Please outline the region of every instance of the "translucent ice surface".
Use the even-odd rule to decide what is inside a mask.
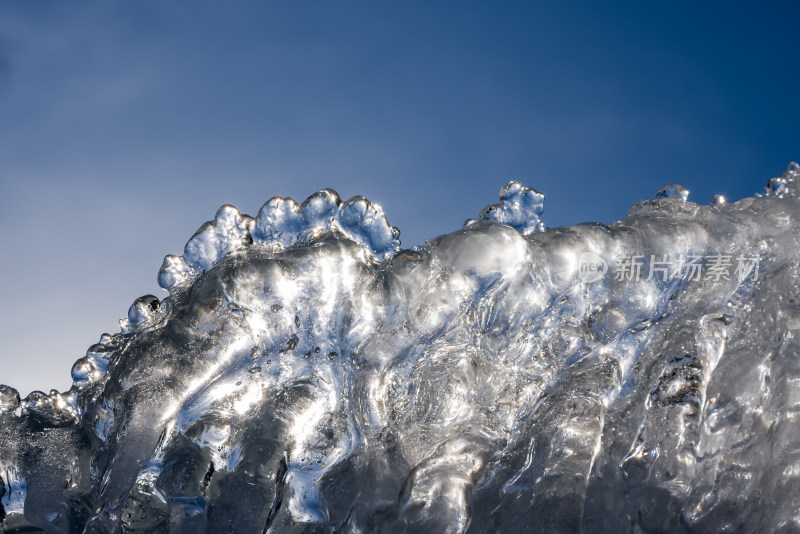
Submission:
[[[546,229],[541,222],[544,195],[513,181],[501,191],[500,199],[458,230],[406,251],[380,207],[360,197],[343,202],[333,190],[321,190],[302,203],[276,196],[252,218],[226,205],[188,241],[182,255],[165,258],[158,281],[170,294],[162,301],[150,294],[134,301],[117,334],[103,335],[73,367],[70,391],[34,392],[22,400],[12,387],[0,386],[0,518],[4,532],[346,533],[701,532],[796,532],[800,530],[800,196],[800,169],[794,164],[759,195],[732,203],[717,195],[708,205],[692,203],[686,188],[672,184],[636,204],[621,222]]]

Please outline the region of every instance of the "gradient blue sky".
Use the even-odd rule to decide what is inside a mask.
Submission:
[[[0,0],[0,287],[5,303],[0,312],[0,380],[26,393],[33,389],[68,388],[70,366],[103,331],[114,331],[133,299],[148,292],[163,297],[155,276],[165,253],[180,253],[187,238],[225,202],[253,215],[274,194],[302,199],[322,187],[334,187],[344,198],[360,193],[381,204],[407,247],[455,229],[496,198],[501,185],[515,178],[546,193],[544,221],[550,226],[621,219],[633,203],[669,183],[682,183],[692,191],[690,199],[703,203],[719,191],[734,199],[753,194],[800,155],[799,2],[454,2],[331,1],[327,2],[59,2]]]

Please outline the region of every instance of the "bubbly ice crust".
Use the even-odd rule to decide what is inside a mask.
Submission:
[[[159,285],[171,292],[186,286],[228,254],[253,245],[267,246],[275,250],[282,250],[292,246],[303,245],[323,234],[334,232],[361,245],[368,256],[377,261],[387,260],[400,248],[399,231],[388,223],[381,207],[359,196],[342,203],[336,191],[325,189],[313,195],[300,205],[291,198],[273,197],[260,209],[256,219],[242,214],[234,207],[226,205],[219,209],[214,220],[203,225],[188,242],[181,257],[170,255],[166,256],[159,274]]]
[[[158,281],[171,294],[162,301],[150,294],[135,300],[116,335],[103,335],[73,367],[70,391],[34,392],[22,399],[12,387],[0,386],[0,519],[4,532],[209,532],[609,532],[793,532],[800,528],[800,205],[796,192],[800,169],[794,163],[783,176],[771,179],[764,193],[732,204],[717,196],[708,206],[689,202],[686,189],[672,185],[635,205],[621,222],[546,229],[541,221],[543,195],[514,181],[501,190],[500,202],[489,206],[463,228],[406,251],[379,207],[358,196],[343,203],[331,189],[318,192],[301,204],[275,196],[252,218],[226,205],[187,242],[183,255],[166,257]]]

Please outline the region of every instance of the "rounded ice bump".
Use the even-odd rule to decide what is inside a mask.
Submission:
[[[120,324],[122,333],[130,333],[140,326],[151,322],[160,309],[161,304],[158,298],[152,295],[145,295],[136,299],[130,307],[126,318],[120,320]]]
[[[478,220],[488,220],[507,224],[523,235],[544,231],[540,217],[544,210],[544,195],[532,188],[523,186],[520,182],[511,181],[501,189],[499,196],[500,202],[486,206],[478,216]],[[469,219],[464,226],[470,226],[475,222]]]
[[[5,412],[10,412],[16,410],[20,404],[20,397],[17,390],[7,385],[0,385],[0,413]]]
[[[251,217],[241,214],[235,207],[228,205],[223,205],[217,212],[214,220],[204,224],[187,243],[184,250],[184,258],[187,265],[197,274],[208,269],[230,252],[252,242],[251,231],[254,225],[254,221]]]
[[[341,209],[338,213],[337,220],[339,227],[344,235],[366,248],[372,257],[378,260],[388,260],[400,249],[399,230],[389,224],[382,209],[379,205],[370,202],[363,197],[359,196],[352,198],[343,204]]]

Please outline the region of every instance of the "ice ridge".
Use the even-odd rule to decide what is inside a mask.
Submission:
[[[104,334],[72,368],[73,386],[67,391],[33,392],[24,399],[10,386],[0,386],[0,522],[5,533],[240,532],[508,532],[794,532],[800,530],[800,204],[796,192],[800,168],[794,163],[756,196],[730,203],[718,195],[707,206],[690,201],[687,189],[673,184],[634,205],[623,221],[546,229],[541,220],[544,195],[513,181],[501,190],[500,199],[458,230],[406,251],[379,206],[359,197],[343,202],[333,190],[322,190],[301,203],[279,196],[268,201],[253,219],[226,205],[188,241],[182,256],[167,256],[157,277],[168,297],[145,295],[132,304],[118,334]]]

